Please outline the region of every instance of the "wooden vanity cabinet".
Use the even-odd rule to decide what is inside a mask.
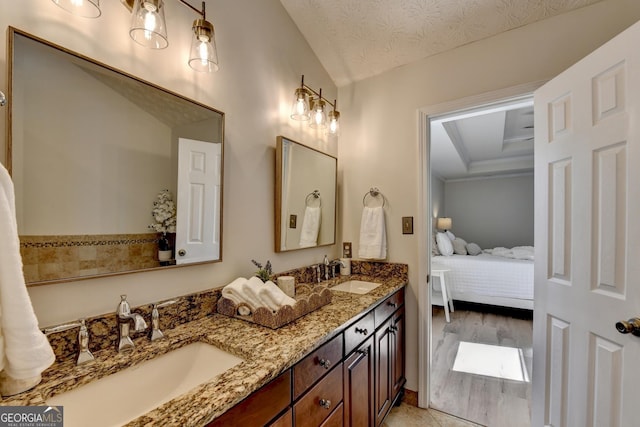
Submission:
[[[359,427],[380,426],[405,385],[405,330],[404,289],[400,289],[377,306],[353,322],[341,332],[305,357],[288,370],[208,425],[213,426],[241,425],[250,427],[266,425],[280,427],[329,427],[340,426]]]
[[[395,400],[398,396],[406,382],[405,373],[405,354],[404,350],[405,340],[405,323],[403,291],[399,291],[376,308],[376,324],[380,325],[376,330],[374,340],[375,360],[374,364],[375,374],[375,425],[379,426],[386,416]],[[381,315],[386,317],[380,319]]]
[[[277,417],[291,404],[291,371],[287,370],[281,374],[276,378],[252,394],[225,413],[207,425],[207,427],[238,426],[262,426],[270,424]],[[287,422],[286,415],[283,419],[279,422]],[[281,424],[280,425],[285,426],[288,424]]]
[[[371,336],[347,357],[343,363],[344,393],[344,426],[353,427],[366,427],[374,425],[374,391],[375,387],[374,368],[374,343],[373,336]]]

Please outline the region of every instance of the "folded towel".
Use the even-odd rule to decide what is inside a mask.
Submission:
[[[364,207],[362,215],[360,232],[359,257],[365,259],[386,259],[386,236],[384,208],[380,206],[378,207]]]
[[[221,292],[222,296],[234,302],[234,304],[239,305],[243,303],[247,304],[252,312],[259,306],[261,305],[253,293],[246,291],[247,279],[245,278],[239,277],[223,288]]]
[[[23,274],[19,239],[15,211],[15,201],[13,184],[7,170],[0,163],[0,237],[0,306],[0,370],[4,370],[5,376],[15,380],[27,380],[24,384],[34,385],[32,379],[37,377],[54,362],[55,356],[46,336],[39,330],[38,323],[26,286]]]
[[[304,214],[299,244],[300,247],[309,247],[316,246],[320,227],[321,217],[321,207],[314,207],[306,206]]]
[[[296,302],[296,300],[286,295],[276,284],[271,281],[267,281],[259,288],[258,293],[261,302],[265,304],[271,311],[276,311],[285,305],[293,306]]]
[[[258,293],[260,288],[264,286],[264,282],[257,276],[253,276],[246,281],[242,286],[243,293],[251,302],[255,307],[265,307],[266,305],[260,298]]]

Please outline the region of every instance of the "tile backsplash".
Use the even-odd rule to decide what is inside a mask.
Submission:
[[[157,257],[157,246],[158,238],[156,233],[143,233],[139,234],[81,235],[67,235],[45,236],[24,235],[20,236],[20,249],[23,262],[23,268],[25,279],[27,283],[87,276],[98,274],[113,273],[157,267],[160,266]]]

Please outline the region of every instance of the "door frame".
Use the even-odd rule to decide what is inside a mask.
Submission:
[[[432,225],[430,184],[430,122],[431,118],[460,110],[470,109],[478,106],[532,96],[534,91],[548,81],[544,80],[519,85],[471,96],[439,104],[418,108],[418,137],[420,165],[419,176],[418,233],[419,286],[418,299],[418,408],[428,408],[430,403],[431,331],[432,321],[431,317],[428,275],[430,275],[430,265],[431,251],[430,246]]]

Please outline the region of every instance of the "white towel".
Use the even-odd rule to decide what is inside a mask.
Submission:
[[[316,246],[320,227],[321,217],[321,207],[314,207],[306,206],[304,214],[299,244],[300,247],[309,247]]]
[[[258,295],[262,303],[263,303],[273,311],[276,311],[285,305],[293,306],[296,302],[294,299],[286,295],[276,284],[271,281],[267,281],[259,288]]]
[[[252,312],[258,307],[263,306],[263,305],[257,297],[257,293],[253,291],[248,284],[248,279],[240,277],[236,279],[222,289],[222,296],[232,301],[237,305],[243,303],[247,304]],[[262,284],[259,278],[258,281]]]
[[[365,259],[385,259],[387,250],[386,245],[386,235],[384,211],[383,207],[364,207],[362,215],[360,232],[359,257]]]
[[[0,163],[0,237],[0,296],[0,370],[4,370],[4,380],[14,379],[33,386],[33,378],[39,377],[41,373],[55,361],[55,356],[46,336],[38,329],[38,322],[28,294],[23,274],[19,239],[15,214],[15,201],[13,184],[7,170]],[[2,387],[16,391],[15,386]]]

